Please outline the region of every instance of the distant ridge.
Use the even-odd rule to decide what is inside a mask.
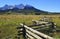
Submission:
[[[43,14],[51,14],[51,12],[49,12],[37,9],[34,7],[30,5],[26,5],[20,4],[18,5],[6,5],[2,7],[0,7],[0,11],[1,13],[0,14],[4,13],[2,14],[7,13],[11,13],[15,12],[15,13],[28,14],[34,14],[38,15]],[[53,14],[54,14],[54,13],[53,12]]]

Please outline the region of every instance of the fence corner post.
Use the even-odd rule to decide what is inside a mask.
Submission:
[[[51,34],[52,38],[53,36],[53,35],[56,31],[56,26],[53,21],[52,23],[51,21],[51,25],[50,28],[52,36]]]
[[[25,24],[24,22],[22,28],[24,29],[22,30],[24,39],[26,39],[26,30],[24,26]]]

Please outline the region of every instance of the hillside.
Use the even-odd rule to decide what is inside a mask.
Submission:
[[[11,14],[9,13],[14,13],[27,14],[34,14],[38,15],[43,14],[48,14],[48,12],[37,9],[34,7],[30,5],[25,5],[21,4],[19,5],[13,5],[15,6],[10,5],[6,5],[2,7],[0,7],[0,14],[5,14],[6,13]]]
[[[0,14],[22,14],[26,15],[30,14],[34,15],[47,14],[60,14],[60,13],[55,12],[51,12],[40,10],[30,5],[26,5],[20,4],[18,5],[6,5],[2,7],[0,7]]]

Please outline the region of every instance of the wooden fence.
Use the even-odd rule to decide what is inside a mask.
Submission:
[[[19,24],[22,26],[20,30],[22,30],[22,32],[24,39],[55,39],[51,37],[42,33],[31,28],[23,24]]]

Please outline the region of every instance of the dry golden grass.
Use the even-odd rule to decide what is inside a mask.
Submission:
[[[38,20],[46,16],[46,17],[50,18],[49,17],[54,20],[51,20],[57,24],[57,26],[60,26],[60,15],[0,15],[0,39],[3,39],[10,36],[12,39],[14,38],[15,39],[16,33],[17,35],[17,31],[16,27],[21,25],[18,24],[25,22],[27,25],[32,24],[32,20]]]

